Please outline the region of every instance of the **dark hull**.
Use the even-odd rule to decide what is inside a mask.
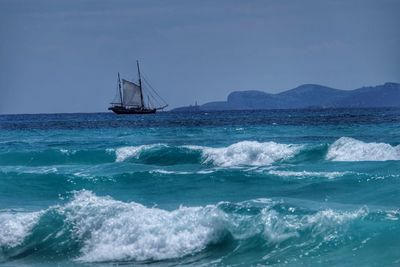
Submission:
[[[118,106],[107,108],[117,114],[151,114],[156,113],[156,109],[138,108],[128,108]]]

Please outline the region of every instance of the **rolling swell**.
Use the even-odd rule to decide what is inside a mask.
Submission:
[[[224,147],[211,147],[191,145],[177,146],[171,146],[163,144],[157,144],[128,147],[123,147],[116,150],[116,161],[120,162],[134,158],[146,163],[153,164],[159,163],[164,164],[195,163],[210,164],[223,167],[238,166],[242,165],[253,166],[263,166],[272,164],[281,161],[296,162],[322,160],[345,161],[375,161],[400,160],[400,146],[393,146],[383,143],[366,143],[353,138],[342,137],[330,145],[324,144],[313,145],[309,144],[284,144],[272,142],[243,141]]]
[[[273,142],[241,141],[225,147],[210,147],[193,145],[175,146],[171,146],[164,144],[158,144],[123,147],[115,150],[117,162],[130,161],[130,160],[137,161],[149,164],[171,165],[178,164],[209,164],[221,167],[248,166],[265,166],[280,162],[295,163],[314,161],[377,161],[400,160],[400,145],[396,146],[392,146],[384,143],[368,143],[352,138],[346,137],[342,137],[330,144],[285,144]]]
[[[201,154],[198,150],[189,149],[183,146],[171,146],[163,144],[154,144],[150,145],[132,146],[122,147],[115,150],[116,162],[121,162],[125,161],[132,162],[140,162],[145,164],[160,165],[192,164],[201,163]]]
[[[281,162],[296,163],[318,161],[377,161],[400,160],[400,145],[394,146],[383,143],[366,143],[353,138],[343,137],[330,144],[285,144],[273,142],[242,141],[223,147],[213,147],[190,145],[180,145],[154,144],[103,149],[86,150],[72,149],[57,149],[10,151],[0,153],[0,165],[11,166],[44,166],[82,164],[100,164],[116,162],[128,162],[162,166],[164,165],[195,164],[210,165],[222,167],[247,166],[265,166]]]
[[[203,257],[218,258],[218,250],[223,249],[231,250],[227,257],[240,257],[240,251],[249,251],[256,242],[264,249],[253,255],[254,261],[267,259],[267,263],[276,263],[282,260],[297,261],[308,255],[319,256],[322,252],[335,251],[344,247],[362,249],[368,246],[368,228],[374,226],[375,232],[390,226],[393,233],[400,233],[400,228],[397,222],[400,218],[400,211],[370,211],[366,208],[334,209],[314,209],[302,207],[287,202],[268,199],[258,199],[238,203],[224,202],[213,205],[194,207],[183,207],[170,211],[154,208],[149,208],[134,202],[127,203],[115,200],[109,197],[100,197],[89,191],[84,190],[75,193],[70,201],[62,205],[54,206],[42,211],[28,213],[9,211],[0,211],[0,259],[4,261],[26,257],[48,259],[68,257],[77,261],[90,262],[106,262],[178,260],[183,257],[196,254],[199,260]]]
[[[123,147],[116,150],[116,161],[119,162],[134,159],[147,163],[168,164],[194,163],[203,164],[209,164],[217,166],[225,167],[245,165],[252,166],[258,166],[269,165],[275,162],[289,158],[295,155],[301,149],[301,145],[281,144],[273,142],[268,142],[262,143],[254,141],[242,141],[226,147],[217,148],[201,146],[189,145],[172,147],[164,144],[147,145],[127,147]]]

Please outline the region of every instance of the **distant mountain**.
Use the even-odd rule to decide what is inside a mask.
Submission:
[[[172,111],[199,111],[222,110],[240,110],[263,109],[290,109],[313,108],[328,108],[351,107],[357,108],[370,107],[400,107],[400,83],[385,83],[385,84],[372,87],[364,87],[353,90],[341,90],[313,84],[307,84],[276,94],[271,94],[261,91],[252,90],[248,91],[237,91],[233,92],[228,95],[227,101],[219,101],[206,103],[200,106],[188,106],[175,109]]]

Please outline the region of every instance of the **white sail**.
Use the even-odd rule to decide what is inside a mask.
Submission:
[[[129,81],[122,79],[123,86],[123,105],[126,106],[130,106],[141,107],[143,106],[141,98],[141,91],[139,86]]]

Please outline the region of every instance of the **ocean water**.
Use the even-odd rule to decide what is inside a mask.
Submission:
[[[152,115],[124,116],[100,114],[0,115],[0,266],[297,266],[400,266],[400,109],[343,109],[333,110],[250,111],[194,113],[160,113]]]

